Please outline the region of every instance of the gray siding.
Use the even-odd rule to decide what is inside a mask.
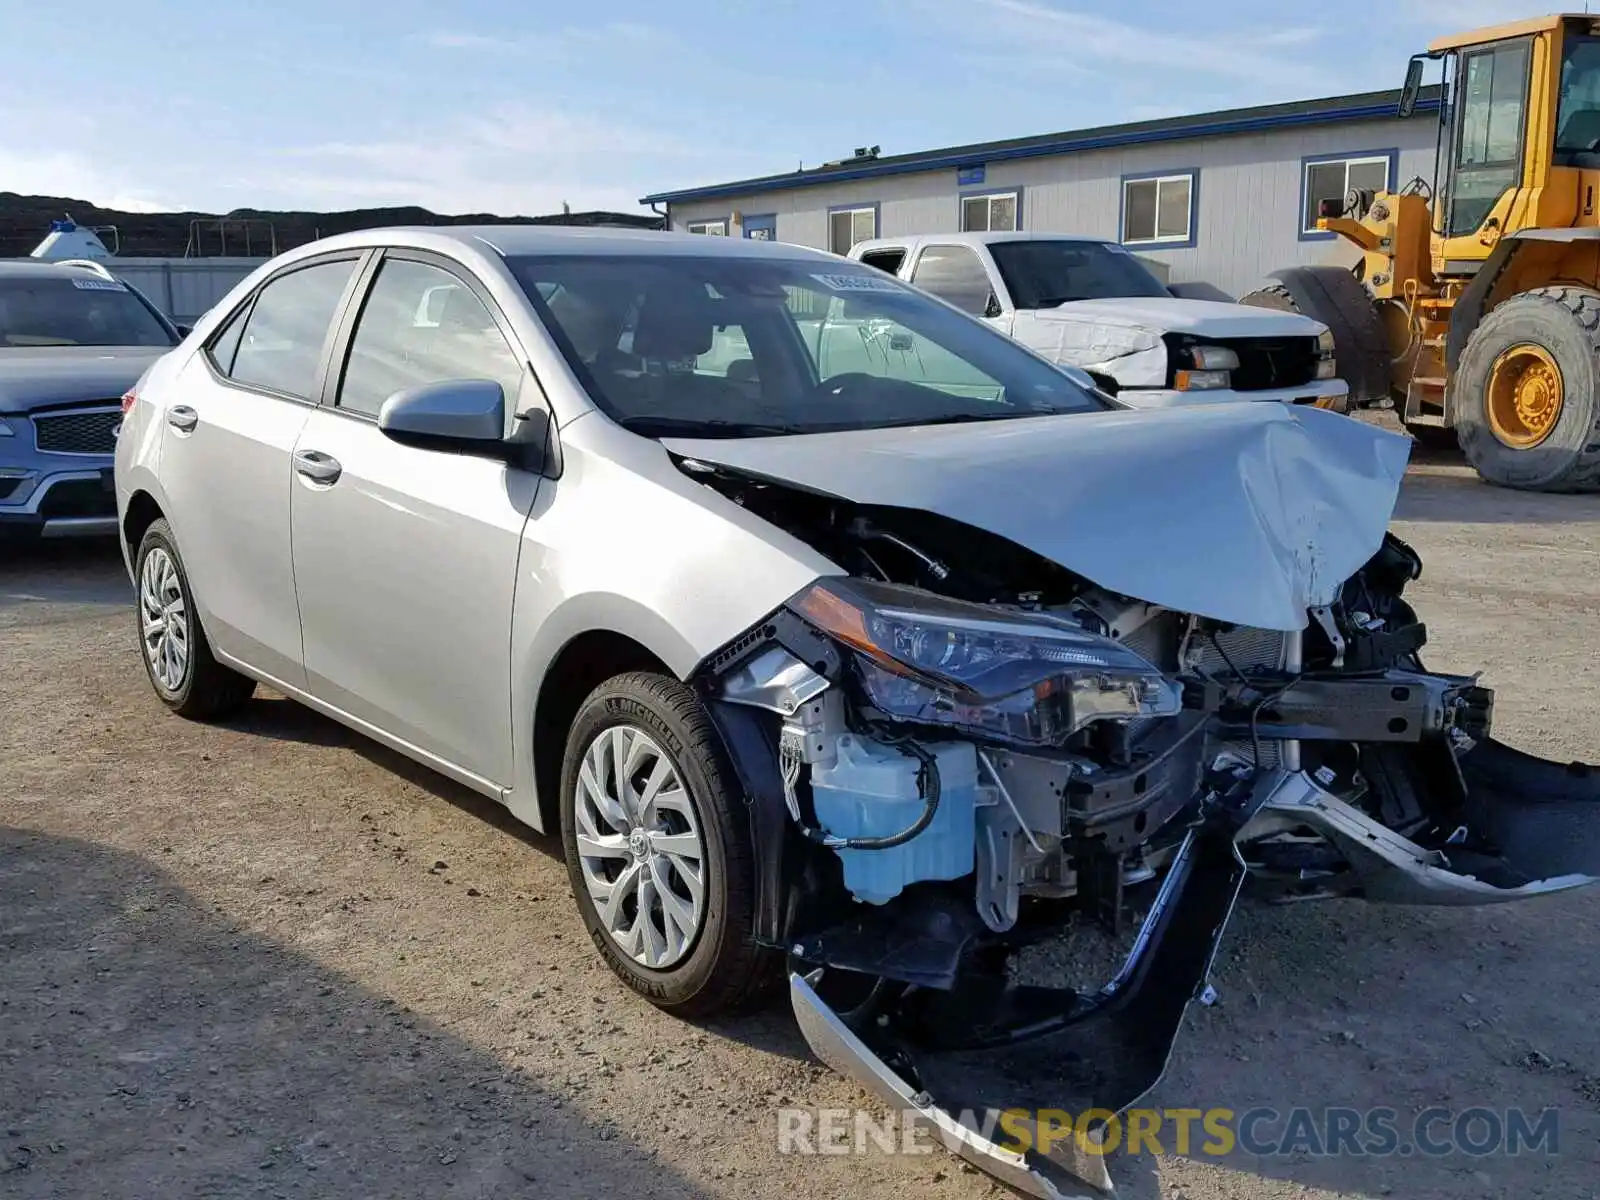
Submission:
[[[742,214],[776,214],[779,240],[827,249],[829,209],[853,204],[879,206],[879,237],[959,230],[959,198],[962,191],[1022,190],[1022,227],[1036,231],[1119,237],[1123,176],[1198,170],[1196,246],[1165,250],[1156,245],[1138,246],[1139,253],[1169,265],[1172,281],[1203,280],[1237,296],[1255,286],[1275,267],[1323,261],[1330,249],[1328,242],[1300,238],[1302,161],[1307,157],[1398,150],[1396,184],[1403,185],[1416,175],[1432,180],[1436,124],[1421,119],[1367,121],[1161,143],[991,164],[981,187],[958,189],[954,170],[895,176],[670,206],[671,227],[681,230],[688,221]]]

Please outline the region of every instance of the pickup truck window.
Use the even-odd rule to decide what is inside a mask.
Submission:
[[[998,305],[991,309],[993,290],[987,271],[975,251],[968,247],[956,245],[933,245],[923,250],[912,273],[911,282],[973,316],[998,315]]]
[[[904,248],[894,247],[863,252],[859,261],[897,277],[904,262],[907,253]]]
[[[570,255],[511,259],[510,265],[573,372],[599,408],[620,425],[647,436],[739,437],[1094,412],[1110,407],[1072,379],[1000,334],[859,263],[804,259],[674,255]]]
[[[1002,282],[1018,310],[1048,309],[1066,302],[1089,299],[1170,297],[1171,293],[1134,255],[1111,243],[1057,239],[998,241],[989,246]]]

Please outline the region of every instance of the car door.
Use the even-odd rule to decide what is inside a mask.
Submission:
[[[537,491],[538,478],[494,458],[402,445],[380,431],[376,418],[385,399],[404,388],[448,380],[489,378],[503,387],[509,411],[515,406],[527,366],[502,317],[465,269],[427,254],[386,251],[341,338],[341,366],[302,431],[294,452],[291,512],[294,570],[303,632],[307,687],[314,697],[416,749],[447,773],[488,791],[512,781],[509,645],[520,536]]]
[[[271,277],[223,324],[187,368],[180,388],[165,411],[159,469],[178,546],[212,646],[221,654],[296,688],[304,684],[301,639],[290,553],[291,453],[321,391],[334,329],[353,286],[362,256],[359,252],[300,262]]]

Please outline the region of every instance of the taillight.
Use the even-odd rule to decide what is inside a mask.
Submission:
[[[137,399],[137,394],[135,389],[130,388],[121,396],[121,411],[125,415],[131,411],[135,404]]]

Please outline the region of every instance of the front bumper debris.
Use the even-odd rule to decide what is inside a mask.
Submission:
[[[1371,900],[1405,904],[1476,905],[1512,901],[1600,882],[1600,770],[1584,765],[1551,763],[1488,738],[1460,756],[1434,756],[1429,781],[1437,794],[1451,800],[1436,813],[1427,846],[1393,831],[1357,807],[1328,793],[1302,773],[1290,776],[1239,835],[1245,845],[1275,831],[1309,828],[1327,840],[1350,867],[1355,892]]]
[[[1280,833],[1319,834],[1349,865],[1350,893],[1388,902],[1465,905],[1515,900],[1600,882],[1600,769],[1548,762],[1486,739],[1458,756],[1436,741],[1440,753],[1424,761],[1436,808],[1429,828],[1403,836],[1327,790],[1304,771],[1281,771],[1245,787],[1245,796],[1218,797],[1185,833],[1122,971],[1096,994],[1009,984],[993,958],[987,970],[956,970],[957,961],[977,961],[981,930],[947,929],[949,918],[931,910],[896,933],[875,963],[895,975],[871,975],[875,957],[850,938],[812,938],[791,953],[790,993],[797,1021],[813,1053],[954,1152],[1020,1192],[1050,1200],[1104,1200],[1113,1190],[1099,1138],[1106,1122],[1138,1102],[1161,1078],[1188,1005],[1205,993],[1208,974],[1258,840]],[[947,958],[926,953],[929,945],[941,946]]]
[[[964,979],[949,991],[897,986],[876,989],[871,998],[841,1015],[824,1000],[828,969],[791,959],[791,999],[801,1031],[815,1054],[978,1167],[1027,1194],[1046,1198],[1105,1197],[1113,1190],[1097,1138],[1106,1120],[1140,1100],[1161,1078],[1188,1005],[1203,993],[1211,964],[1246,872],[1234,848],[1233,816],[1220,814],[1187,832],[1122,971],[1097,994],[1008,984],[995,974]]]

